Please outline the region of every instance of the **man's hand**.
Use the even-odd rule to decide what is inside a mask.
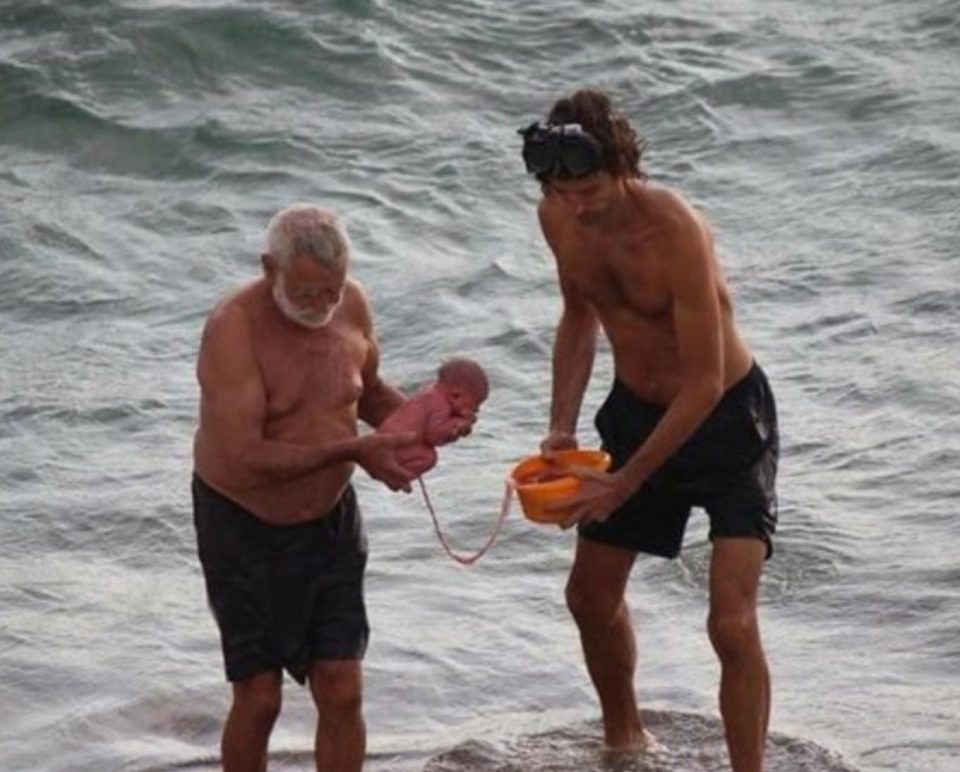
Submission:
[[[557,451],[577,448],[578,444],[575,436],[567,432],[557,430],[553,430],[540,444],[540,451],[544,458],[549,461],[554,459]]]
[[[411,490],[411,482],[413,478],[397,461],[393,449],[411,444],[416,441],[416,434],[412,432],[404,433],[371,433],[357,439],[357,444],[354,459],[372,478],[382,482],[393,491],[402,490],[408,494]]]
[[[618,473],[606,473],[584,466],[572,466],[564,469],[565,472],[575,475],[581,480],[581,487],[577,493],[548,505],[549,510],[558,510],[572,507],[571,513],[561,524],[562,528],[567,529],[579,523],[602,522],[627,501],[635,489],[629,486]]]

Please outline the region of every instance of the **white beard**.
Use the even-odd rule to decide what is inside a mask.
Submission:
[[[323,328],[329,323],[338,307],[339,302],[331,306],[320,316],[316,312],[300,309],[290,301],[285,292],[285,286],[282,273],[277,276],[273,284],[272,293],[274,301],[284,316],[291,321],[301,326],[314,330]]]

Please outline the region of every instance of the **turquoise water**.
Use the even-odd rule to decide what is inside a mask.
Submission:
[[[777,390],[784,436],[778,552],[764,577],[762,619],[775,688],[771,770],[954,772],[960,767],[960,537],[958,460],[960,118],[958,2],[758,2],[565,2],[160,2],[0,0],[0,770],[210,769],[227,700],[215,628],[205,605],[188,506],[189,451],[197,400],[192,371],[201,323],[217,296],[256,273],[266,220],[288,202],[309,199],[341,211],[355,246],[354,271],[373,299],[385,373],[403,388],[425,381],[434,362],[454,352],[477,356],[492,375],[493,392],[474,436],[445,453],[429,484],[452,540],[463,550],[482,543],[496,516],[504,472],[545,430],[552,334],[559,308],[553,268],[535,223],[536,186],[522,174],[515,128],[541,115],[554,98],[581,84],[609,89],[650,145],[646,163],[652,177],[683,190],[711,218],[744,331]],[[363,477],[357,479],[372,541],[368,600],[375,633],[365,667],[372,770],[610,769],[597,750],[597,711],[562,597],[572,538],[512,516],[494,550],[473,568],[461,569],[442,555],[420,500],[388,494]],[[715,702],[717,668],[703,632],[708,548],[704,518],[695,519],[680,561],[639,560],[630,589],[640,648],[639,692],[666,750],[623,770],[723,770]],[[273,746],[276,769],[309,769],[311,707],[305,694],[290,688]],[[603,349],[587,396],[581,432],[590,443],[592,415],[610,382],[609,355]]]

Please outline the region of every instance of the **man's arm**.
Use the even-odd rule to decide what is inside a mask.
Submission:
[[[546,240],[557,259],[558,274],[563,306],[554,341],[552,361],[552,389],[549,436],[541,446],[544,451],[575,444],[577,422],[583,398],[592,370],[595,356],[598,321],[594,310],[565,276],[557,237],[545,213],[545,205],[541,204],[539,212],[541,225]]]
[[[594,311],[575,289],[565,288],[565,282],[561,276],[561,286],[564,305],[554,341],[552,364],[552,395],[550,417],[550,433],[563,433],[574,437],[583,397],[591,374],[595,356],[598,322]]]
[[[403,404],[406,399],[405,395],[397,388],[385,382],[379,375],[379,352],[375,342],[371,340],[370,345],[370,350],[363,373],[363,392],[359,405],[359,418],[372,427],[378,427],[386,418]]]
[[[266,395],[254,353],[249,321],[244,311],[234,304],[228,304],[215,310],[205,326],[197,366],[197,376],[202,391],[201,408],[202,432],[215,439],[217,451],[226,454],[231,465],[243,471],[256,483],[274,483],[296,478],[322,467],[357,460],[366,447],[363,438],[349,438],[313,445],[303,445],[266,439],[263,435],[266,412]]]
[[[629,491],[635,490],[681,446],[707,418],[722,396],[724,390],[721,315],[718,297],[714,258],[708,233],[689,210],[672,227],[676,230],[670,239],[672,310],[683,384],[654,430],[618,474]]]
[[[360,419],[374,428],[379,427],[383,420],[403,404],[407,397],[398,389],[382,380],[379,373],[380,355],[375,335],[369,303],[360,285],[355,283],[353,285],[357,293],[359,318],[364,335],[368,343],[368,354],[362,371],[363,391],[358,408]]]

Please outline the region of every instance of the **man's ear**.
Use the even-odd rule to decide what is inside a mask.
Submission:
[[[268,253],[263,253],[261,256],[261,264],[264,272],[264,276],[271,282],[274,280],[277,270],[276,260]]]

